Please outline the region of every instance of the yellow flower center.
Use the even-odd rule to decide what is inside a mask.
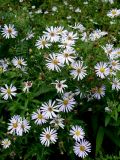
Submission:
[[[11,89],[9,87],[7,90],[7,94],[11,95],[9,94],[11,94]]]
[[[76,136],[80,136],[80,131],[77,130],[75,133]]]
[[[80,146],[80,151],[84,152],[85,150],[85,146],[80,145],[82,146]]]
[[[38,114],[38,119],[43,119],[43,115],[42,114]]]
[[[104,73],[105,72],[105,68],[101,67],[100,70],[101,73]]]
[[[9,143],[8,139],[6,142],[5,140],[5,145],[8,145]]]
[[[113,9],[112,14],[115,15],[116,13],[115,9],[114,11]]]
[[[51,136],[50,134],[46,134],[46,138],[50,140]]]
[[[17,123],[13,123],[13,128],[17,128],[18,127],[18,123],[16,122]]]
[[[102,93],[102,89],[100,88],[99,87],[97,92],[100,94]]]
[[[56,65],[60,62],[56,59],[55,59],[51,62],[55,65]]]
[[[65,99],[63,102],[64,105],[67,105],[69,101],[67,100],[69,99]]]
[[[22,61],[20,60],[18,60],[18,64],[21,65],[22,63]]]
[[[46,41],[44,40],[41,41],[41,42],[44,47],[46,45]]]

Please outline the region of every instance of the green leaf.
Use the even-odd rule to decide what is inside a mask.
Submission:
[[[93,133],[95,137],[97,132],[98,126],[98,115],[97,114],[93,114],[92,117],[91,121],[92,125]]]
[[[40,86],[40,89],[32,96],[36,97],[40,95],[45,94],[49,92],[55,91],[55,89],[54,88],[43,85],[44,86]]]
[[[104,135],[104,128],[103,127],[99,127],[97,134],[96,141],[96,155],[97,155],[101,147],[103,141]]]
[[[105,133],[110,140],[119,147],[120,147],[120,137],[117,136],[116,133],[113,133],[113,130],[107,129],[105,129]]]
[[[105,118],[105,128],[109,123],[111,118],[110,115],[107,115]]]

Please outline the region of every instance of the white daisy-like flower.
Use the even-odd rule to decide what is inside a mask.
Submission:
[[[95,71],[97,76],[103,79],[104,78],[109,75],[110,69],[108,67],[107,63],[101,62],[99,64],[98,62],[95,66]]]
[[[0,65],[5,66],[3,67],[7,68],[10,62],[8,61],[10,60],[5,58],[0,60]]]
[[[85,158],[88,154],[89,153],[91,152],[91,145],[87,140],[83,139],[78,143],[77,141],[75,144],[74,149],[73,147],[74,152],[77,156],[81,158]]]
[[[55,84],[56,90],[57,88],[57,93],[63,93],[64,89],[69,87],[65,84],[63,84],[67,81],[65,80],[61,80],[63,81],[56,80],[56,82],[55,83],[51,83],[51,84]]]
[[[112,90],[118,90],[116,91],[120,90],[120,80],[116,78],[114,78],[112,82]]]
[[[45,65],[49,68],[48,69],[53,71],[54,70],[58,71],[57,72],[61,71],[60,67],[63,67],[63,65],[58,58],[56,54],[52,53],[54,54],[49,54],[49,58],[46,59],[47,64]]]
[[[58,103],[59,110],[63,112],[69,112],[74,109],[72,108],[74,107],[76,103],[75,100],[72,95],[71,96],[69,92],[66,92],[62,97],[62,99],[57,99]]]
[[[87,32],[83,32],[81,36],[82,36],[81,39],[82,41],[87,42],[88,42],[89,38],[87,34]]]
[[[23,92],[27,92],[28,93],[30,88],[32,87],[32,82],[30,81],[25,82],[23,83],[24,87],[23,88]]]
[[[90,33],[89,38],[91,41],[94,41],[108,34],[107,32],[103,31],[99,30],[101,29],[98,29],[94,30],[94,31]]]
[[[101,87],[96,87],[92,89],[93,95],[92,96],[97,99],[99,100],[100,99],[105,96],[105,92],[106,88],[103,84]]]
[[[62,36],[63,35],[68,32],[67,31],[66,29],[65,31],[63,26],[59,26],[55,27],[55,28],[58,34]]]
[[[112,55],[112,59],[116,59],[120,57],[120,48],[117,48],[113,50],[111,54]]]
[[[50,29],[48,26],[46,29],[46,33],[45,31],[43,32],[45,36],[46,38],[47,36],[47,39],[51,42],[58,42],[60,37],[59,36],[57,29],[55,27],[51,26]]]
[[[49,43],[48,42],[47,38],[44,36],[41,37],[39,37],[39,38],[36,42],[35,46],[39,49],[48,48],[52,45]]]
[[[73,32],[68,32],[62,36],[67,39],[67,40],[71,42],[72,41],[74,41],[78,39],[77,33],[74,34]]]
[[[64,128],[64,124],[63,123],[64,119],[60,117],[62,116],[61,115],[57,115],[57,117],[53,118],[53,120],[49,123],[52,124],[57,130],[59,127],[63,129]]]
[[[59,9],[55,6],[53,6],[52,9],[53,12],[55,12]]]
[[[110,65],[111,69],[115,71],[120,70],[120,64],[118,60],[112,60],[110,63]]]
[[[108,57],[109,56],[111,59],[111,52],[112,52],[114,48],[113,49],[113,44],[106,44],[105,46],[101,46],[104,50]]]
[[[75,51],[74,50],[69,48],[70,49],[66,49],[60,54],[58,54],[58,58],[60,61],[60,62],[64,64],[65,63],[69,65],[69,63],[73,63],[75,58],[76,58]]]
[[[60,39],[60,45],[58,45],[59,46],[59,48],[66,48],[66,49],[71,49],[75,45],[75,40],[68,40],[65,36],[62,37],[62,38]],[[63,34],[64,35],[64,34]]]
[[[7,66],[3,64],[0,64],[0,73],[5,73],[3,72],[7,71]]]
[[[41,125],[47,122],[45,117],[42,113],[40,109],[39,110],[38,108],[36,112],[33,112],[32,116],[32,120],[35,120],[35,124],[40,125]]]
[[[17,68],[21,68],[27,65],[25,60],[21,57],[16,58],[18,57],[14,57],[12,60],[13,65]]]
[[[74,90],[76,91],[74,92],[76,96],[80,95],[80,98],[84,98],[87,97],[87,93],[88,92],[84,91],[84,87],[82,91],[80,88],[78,88]]]
[[[24,132],[27,133],[25,132],[29,132],[31,126],[30,126],[28,121],[24,118],[23,118],[18,115],[14,115],[10,120],[10,123],[8,123],[8,130],[10,134],[17,134],[18,136],[22,136]]]
[[[8,130],[10,134],[15,134],[19,135],[19,132],[18,132],[20,128],[21,124],[20,121],[21,123],[21,117],[18,115],[14,115],[9,121],[11,122],[9,123],[8,124]]]
[[[80,126],[76,125],[74,126],[72,126],[70,131],[70,135],[72,135],[75,140],[79,142],[80,142],[80,140],[84,138],[85,134],[83,130]]]
[[[21,118],[20,116],[20,126],[21,127],[17,128],[17,135],[22,136],[23,134],[24,133],[30,132],[29,131],[31,127],[29,124],[28,120],[24,118]]]
[[[28,40],[32,39],[34,36],[34,32],[33,34],[32,30],[28,32],[25,39]]]
[[[43,115],[44,115],[46,119],[51,119],[58,116],[55,114],[59,112],[58,107],[58,105],[54,104],[57,102],[53,101],[52,103],[52,100],[49,100],[47,104],[46,102],[42,104],[41,110]]]
[[[75,25],[74,26],[70,26],[70,27],[79,31],[82,32],[86,29],[85,28],[81,23],[75,23]]]
[[[9,97],[11,100],[13,95],[15,97],[17,93],[15,91],[17,90],[16,87],[11,84],[9,88],[7,84],[5,84],[5,88],[3,87],[0,88],[1,94],[3,97],[3,99],[7,100]]]
[[[111,9],[107,14],[108,17],[112,18],[116,17],[120,15],[120,9],[118,9],[114,8],[116,9]]]
[[[11,141],[7,138],[6,138],[1,141],[1,145],[2,145],[4,149],[9,148],[10,144],[11,146]]]
[[[49,144],[54,144],[57,140],[58,139],[57,135],[57,131],[54,129],[49,128],[51,127],[46,127],[48,128],[44,128],[42,134],[40,134],[40,140],[42,144],[48,147],[51,145]]]
[[[80,8],[76,8],[75,11],[77,13],[81,13],[81,9]]]
[[[3,37],[5,37],[7,39],[11,38],[15,38],[18,34],[18,33],[14,27],[14,25],[10,24],[7,26],[6,23],[2,29],[2,33]]]
[[[87,67],[85,66],[83,66],[83,62],[81,61],[80,61],[73,63],[72,66],[73,69],[70,74],[74,77],[72,78],[75,79],[77,78],[78,81],[81,80],[87,75],[86,70]]]

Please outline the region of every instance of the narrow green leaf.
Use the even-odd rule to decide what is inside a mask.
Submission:
[[[120,137],[118,137],[115,133],[114,135],[113,130],[107,129],[105,129],[105,133],[110,140],[116,145],[119,147],[120,147]]]
[[[109,123],[111,118],[110,115],[107,115],[105,118],[105,128]]]
[[[104,135],[104,128],[103,127],[99,127],[97,134],[96,141],[96,155],[97,155],[101,147],[103,141]]]

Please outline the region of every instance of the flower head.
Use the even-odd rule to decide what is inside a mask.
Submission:
[[[77,141],[75,144],[74,149],[73,149],[75,154],[79,157],[84,158],[88,155],[89,152],[91,152],[91,144],[87,141],[85,139],[81,139],[83,140],[80,140],[79,144]]]
[[[62,119],[60,115],[56,115],[58,116],[54,118],[53,119],[50,123],[51,124],[57,129],[60,127],[63,129],[64,128],[64,124],[63,123],[64,119],[63,118]]]
[[[114,8],[116,9],[111,9],[107,14],[108,17],[112,18],[116,17],[120,15],[120,9],[118,9]]]
[[[45,116],[42,114],[41,109],[37,109],[37,111],[35,112],[33,112],[32,116],[32,120],[35,120],[35,122],[38,126],[39,125],[43,124],[47,122]]]
[[[99,62],[101,63],[97,63],[95,66],[95,71],[98,77],[102,78],[102,79],[109,75],[109,73],[110,69],[109,69],[107,64],[103,62]]]
[[[51,84],[55,84],[55,86],[57,90],[58,93],[63,93],[63,90],[68,87],[66,84],[63,84],[67,81],[65,80],[61,80],[63,81],[56,80],[56,82]]]
[[[59,38],[58,30],[52,26],[50,27],[51,28],[47,27],[45,33],[44,31],[44,36],[51,42],[58,42],[60,37]]]
[[[11,38],[15,38],[16,37],[18,33],[14,27],[14,25],[10,24],[7,26],[6,23],[2,29],[2,33],[3,37],[5,37],[7,39]]]
[[[61,67],[63,67],[63,65],[58,58],[56,54],[52,53],[54,54],[49,54],[49,58],[46,59],[47,63],[46,65],[49,70],[56,70],[57,72],[61,71],[60,68]]]
[[[70,131],[70,135],[72,135],[75,140],[79,142],[82,138],[83,139],[85,134],[82,128],[81,127],[76,125],[77,126],[72,126],[71,130]]]
[[[1,94],[6,101],[8,98],[12,99],[12,96],[16,96],[17,93],[15,91],[17,90],[16,87],[11,84],[9,88],[7,84],[5,84],[5,88],[3,87],[0,88]]]
[[[57,140],[57,133],[55,129],[52,129],[49,127],[45,128],[44,127],[42,134],[40,134],[40,140],[42,144],[48,147],[51,143],[54,144]]]
[[[83,62],[81,61],[79,61],[74,63],[73,62],[72,67],[73,69],[70,74],[72,75],[75,80],[76,77],[78,81],[81,80],[87,75],[86,70],[87,67],[85,66],[83,66]]]
[[[53,101],[52,103],[52,100],[49,100],[47,104],[46,102],[42,104],[41,110],[43,115],[44,115],[46,119],[50,119],[56,117],[56,115],[57,117],[56,112],[58,113],[59,112],[58,107],[55,103],[57,102]]]
[[[39,38],[36,42],[35,46],[39,49],[48,48],[52,45],[49,43],[48,42],[47,38],[44,36],[41,37],[39,37]]]
[[[23,85],[24,85],[23,92],[27,92],[28,93],[30,88],[32,87],[32,82],[30,81],[26,81],[28,82],[24,82]]]
[[[16,57],[14,58],[13,58],[12,62],[15,67],[18,68],[22,68],[22,67],[27,65],[25,60],[21,57],[17,57],[19,58]]]
[[[62,99],[57,99],[58,103],[59,110],[63,112],[70,112],[72,110],[76,103],[74,98],[73,97],[70,92],[66,92],[62,97]]]
[[[105,96],[105,92],[106,88],[103,84],[101,87],[96,87],[92,89],[93,95],[92,96],[97,99],[100,100],[98,99],[102,99],[100,98]]]
[[[11,141],[7,138],[6,138],[1,141],[1,145],[2,145],[4,149],[9,148],[10,144],[11,146]]]
[[[31,126],[30,126],[28,121],[24,118],[23,118],[18,115],[14,115],[10,120],[10,123],[8,123],[8,130],[10,134],[17,134],[18,136],[22,136],[24,132],[27,133],[25,132],[29,132]]]

